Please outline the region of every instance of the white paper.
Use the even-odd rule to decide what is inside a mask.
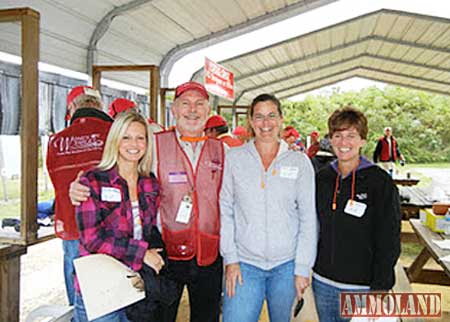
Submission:
[[[446,256],[438,258],[442,261],[450,262],[450,255],[448,255]]]
[[[433,244],[434,243],[442,249],[446,249],[450,250],[450,239],[447,239],[443,240],[432,240]]]
[[[94,254],[75,259],[74,264],[81,292],[84,302],[88,319],[91,320],[120,309],[145,298],[145,292],[141,292],[132,286],[129,275],[133,273],[128,267],[116,259],[108,255],[102,254]]]

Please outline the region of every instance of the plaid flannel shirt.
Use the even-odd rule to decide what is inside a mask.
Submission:
[[[97,169],[90,170],[80,179],[80,183],[90,187],[90,195],[89,199],[76,208],[76,215],[80,236],[80,256],[96,253],[107,254],[117,259],[135,271],[141,269],[146,250],[151,247],[146,241],[133,239],[133,220],[131,203],[127,183],[119,175],[116,167],[106,171],[101,171]],[[159,201],[159,194],[160,188],[157,179],[152,175],[151,177],[139,176],[137,189],[140,215],[144,232],[149,231],[153,225],[156,225],[156,218]],[[120,201],[115,202],[102,199],[102,192],[103,188],[114,188],[120,191]]]

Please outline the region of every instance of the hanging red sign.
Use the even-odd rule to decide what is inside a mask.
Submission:
[[[205,57],[205,78],[204,85],[206,89],[210,92],[214,94],[230,100],[234,100],[234,77],[233,73],[227,70],[227,69],[220,65]]]

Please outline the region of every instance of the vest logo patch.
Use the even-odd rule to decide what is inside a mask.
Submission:
[[[356,199],[361,200],[366,200],[367,198],[367,193],[358,193],[360,194],[356,194]]]
[[[56,151],[56,155],[60,156],[64,155],[68,155],[80,153],[87,152],[95,150],[101,150],[104,145],[104,141],[100,138],[100,134],[94,132],[94,134],[75,136],[59,137],[53,140],[52,144]]]
[[[222,165],[220,161],[216,159],[214,159],[210,161],[205,161],[206,166],[210,167],[214,172],[217,171],[221,171],[223,169]]]

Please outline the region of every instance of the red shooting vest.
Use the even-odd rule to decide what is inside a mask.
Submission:
[[[380,161],[390,161],[389,152],[389,145],[386,138],[384,137],[383,137],[380,139],[381,143]],[[394,161],[398,160],[397,159],[397,151],[396,142],[395,138],[391,136],[392,159]]]
[[[220,215],[219,208],[219,196],[222,180],[224,160],[224,152],[222,143],[215,139],[208,139],[204,142],[195,171],[177,139],[175,131],[167,131],[155,134],[158,163],[158,178],[161,184],[160,215],[162,227],[162,235],[165,242],[169,258],[175,260],[189,260],[195,257],[199,266],[208,266],[216,260],[219,252]],[[193,208],[188,224],[176,222],[176,218],[179,206],[184,196],[188,195],[192,191]]]
[[[48,171],[55,190],[55,234],[62,239],[67,240],[72,240],[79,239],[79,233],[75,217],[75,207],[70,203],[69,192],[70,183],[74,181],[79,171],[86,170],[96,166],[100,161],[102,156],[105,143],[110,127],[112,123],[93,117],[81,117],[76,119],[70,126],[50,137],[48,145],[47,164]]]

